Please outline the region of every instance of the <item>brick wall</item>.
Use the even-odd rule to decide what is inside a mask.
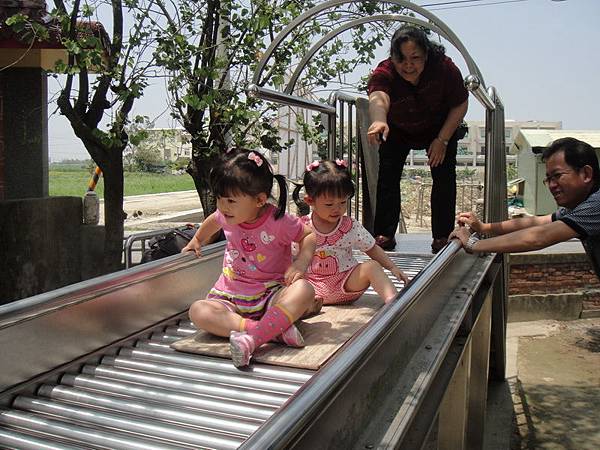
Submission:
[[[586,261],[579,263],[532,264],[519,264],[515,265],[511,264],[509,283],[509,295],[575,292],[584,289],[600,289],[600,284],[594,272]]]
[[[509,277],[509,295],[526,295],[572,293],[585,293],[584,306],[588,308],[600,308],[600,283],[585,253],[575,254],[533,254],[511,255]]]

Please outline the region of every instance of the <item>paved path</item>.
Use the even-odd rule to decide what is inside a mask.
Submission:
[[[127,231],[132,232],[175,227],[188,222],[198,222],[202,220],[202,210],[198,195],[195,190],[155,194],[151,194],[125,197],[123,209],[128,214],[124,226]],[[100,210],[100,224],[104,223],[104,208],[101,201]]]
[[[507,333],[507,381],[503,383],[493,383],[489,386],[485,450],[557,449],[588,450],[600,449],[600,343],[600,317],[570,321],[540,321],[509,323]]]

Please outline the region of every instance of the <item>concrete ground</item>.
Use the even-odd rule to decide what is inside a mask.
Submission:
[[[123,208],[127,215],[124,225],[127,234],[150,230],[165,229],[179,226],[188,222],[195,223],[202,221],[202,210],[196,190],[131,196],[124,198]],[[104,212],[103,201],[100,203],[100,224],[104,224]]]
[[[570,321],[560,321],[550,320],[509,323],[507,331],[507,381],[502,383],[493,383],[489,386],[488,399],[488,414],[486,422],[486,450],[557,449],[589,450],[600,449],[600,317]]]

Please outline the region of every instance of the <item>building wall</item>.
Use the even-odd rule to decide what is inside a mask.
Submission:
[[[142,145],[157,149],[163,160],[168,161],[174,161],[181,157],[191,158],[192,154],[191,136],[182,128],[154,128],[146,130],[149,136],[142,143]]]
[[[475,166],[484,164],[485,146],[485,121],[481,120],[466,121],[469,129],[467,135],[458,142],[458,147],[457,158],[459,166]],[[558,121],[541,121],[533,120],[525,121],[505,120],[505,140],[506,152],[508,153],[515,137],[521,129],[539,129],[558,130],[562,129],[562,122]],[[423,150],[421,151],[411,151],[407,163],[412,166],[426,165],[427,159]]]
[[[48,149],[47,126],[47,74],[40,68],[12,68],[1,72],[0,81],[0,95],[2,102],[0,165],[0,199],[10,199],[44,197],[48,195]]]
[[[4,82],[4,76],[3,72],[0,72],[0,201],[5,200],[5,171],[4,132],[4,88],[3,90]]]
[[[469,128],[467,136],[459,142],[459,151],[461,150],[468,154],[476,154],[481,155],[485,154],[485,121],[467,121]],[[515,137],[521,129],[539,129],[558,130],[562,129],[562,122],[558,121],[541,121],[533,120],[525,121],[505,120],[505,143],[507,153]]]
[[[0,202],[0,217],[2,217],[3,242],[0,263],[0,304],[27,297],[73,283],[81,280],[80,273],[81,261],[79,248],[82,211],[81,199],[76,197],[49,197],[44,199],[40,198],[4,201]]]
[[[104,226],[83,225],[82,220],[82,202],[80,197],[47,197],[40,198],[0,201],[0,223],[3,234],[1,243],[0,274],[0,305],[5,303],[43,293],[106,273],[103,262],[104,240]]]
[[[311,123],[311,111],[305,110],[299,108],[281,107],[278,115],[276,124],[279,130],[279,136],[282,143],[294,141],[289,150],[284,150],[280,153],[273,152],[268,156],[276,168],[278,173],[283,175],[291,179],[297,179],[301,178],[307,165],[315,159],[318,159],[316,145],[307,143],[303,138],[302,133],[297,124],[296,115],[303,114],[303,120],[307,123]]]

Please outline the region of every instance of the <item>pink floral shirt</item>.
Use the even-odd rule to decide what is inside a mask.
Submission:
[[[237,296],[249,296],[261,293],[267,288],[284,281],[284,274],[292,262],[291,251],[291,243],[302,240],[304,227],[299,218],[286,214],[281,218],[275,221],[273,205],[269,208],[259,220],[252,224],[228,225],[223,215],[217,211],[216,217],[217,221],[222,227],[227,241],[227,245],[224,256],[222,273],[213,288]]]
[[[351,269],[359,263],[353,255],[353,248],[365,252],[369,251],[375,244],[375,240],[367,230],[356,220],[348,216],[342,216],[335,229],[327,234],[320,233],[312,224],[312,213],[308,216],[303,216],[302,221],[313,229],[316,236],[316,250],[307,272],[308,279],[328,276],[347,271]]]

